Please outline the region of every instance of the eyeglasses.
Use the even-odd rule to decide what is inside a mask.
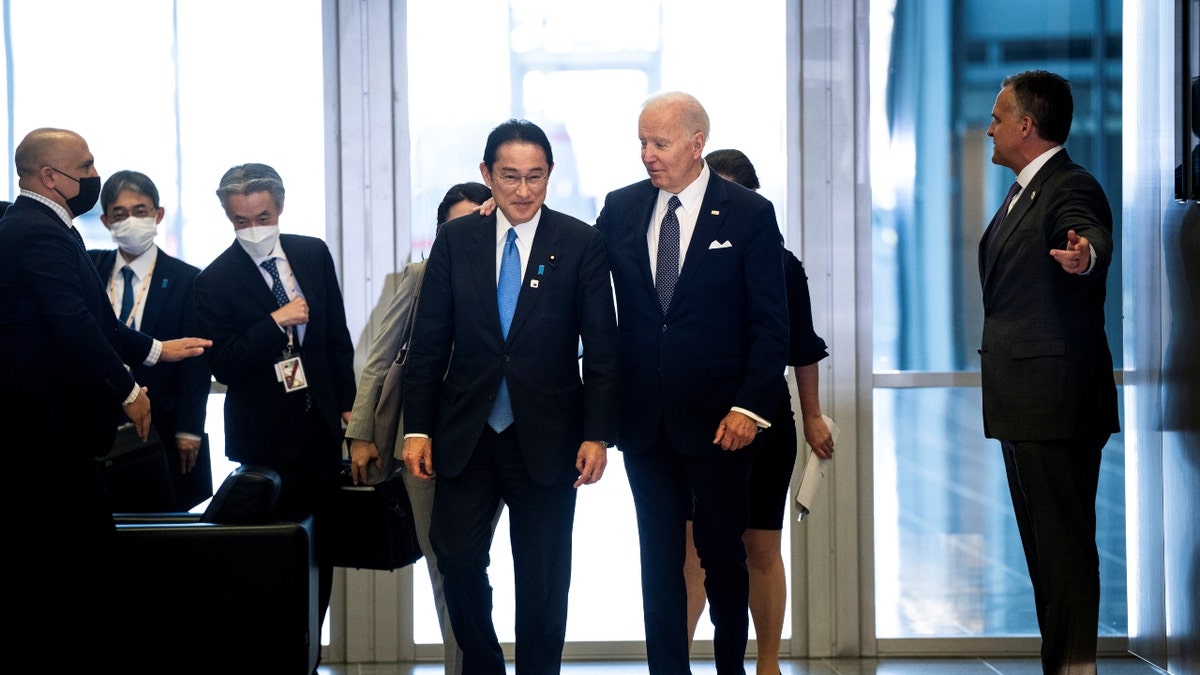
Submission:
[[[137,205],[130,212],[123,208],[114,208],[109,215],[112,222],[119,222],[131,217],[141,218],[150,217],[157,215],[157,208],[143,205]]]
[[[510,188],[516,188],[523,182],[527,184],[529,188],[534,189],[539,188],[546,184],[548,177],[546,174],[536,174],[524,176],[513,174],[501,174],[495,177],[503,187]]]

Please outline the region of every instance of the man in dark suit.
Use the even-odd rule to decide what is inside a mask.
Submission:
[[[101,221],[110,231],[118,249],[88,251],[102,280],[106,282],[111,305],[123,323],[162,340],[196,334],[193,288],[199,269],[161,251],[153,242],[164,215],[156,186],[146,174],[128,170],[116,172],[105,181],[100,194]],[[211,376],[205,359],[189,359],[183,362],[150,368],[139,364],[132,367],[133,376],[154,394],[153,426],[165,445],[168,468],[172,478],[173,509],[188,510],[212,496],[212,476],[204,429]]]
[[[403,460],[414,476],[436,479],[430,537],[444,580],[444,590],[453,630],[463,650],[463,672],[475,675],[503,675],[506,666],[491,618],[492,603],[487,571],[497,501],[503,499],[509,510],[516,585],[516,668],[519,675],[558,674],[565,635],[576,488],[600,480],[616,430],[616,328],[609,271],[600,234],[584,223],[543,206],[554,158],[545,132],[528,121],[511,120],[495,128],[488,137],[480,170],[499,208],[491,215],[470,214],[444,224],[435,240],[425,271],[405,379]]]
[[[993,163],[1010,168],[1017,176],[1012,190],[985,232],[978,251],[984,315],[981,356],[984,434],[1001,442],[1013,505],[1031,578],[1042,640],[1042,663],[1046,674],[1093,674],[1095,667],[1100,583],[1095,508],[1102,449],[1119,424],[1113,364],[1104,328],[1105,283],[1113,252],[1111,209],[1103,190],[1094,177],[1070,159],[1064,147],[1072,122],[1073,102],[1069,82],[1046,71],[1028,71],[1004,78],[987,134],[994,139]]]
[[[59,655],[66,660],[82,659],[89,668],[103,663],[99,652],[108,606],[106,568],[115,531],[108,496],[96,459],[111,450],[122,408],[144,440],[151,421],[150,398],[125,365],[173,362],[202,354],[210,342],[193,338],[159,341],[119,324],[72,219],[94,208],[101,184],[87,141],[70,130],[43,128],[30,132],[16,148],[15,161],[21,192],[0,220],[0,382],[0,421],[6,449],[29,456],[27,489],[5,491],[5,511],[20,515],[11,519],[10,550],[28,552],[19,564],[22,583],[41,590],[28,596],[33,603],[18,602],[16,613],[22,617],[14,639],[24,645],[61,646],[61,635],[72,635],[74,647]]]
[[[674,675],[689,672],[684,564],[686,519],[692,512],[696,549],[705,570],[717,669],[721,673],[742,673],[748,630],[748,578],[743,537],[748,521],[748,481],[757,430],[769,427],[780,397],[779,381],[787,366],[788,334],[782,243],[772,204],[757,194],[734,186],[711,171],[702,158],[709,125],[705,109],[690,95],[674,92],[652,96],[643,107],[638,124],[643,161],[650,178],[608,194],[596,226],[605,235],[620,323],[621,387],[619,440],[637,509],[648,664],[651,672]]]
[[[279,507],[286,514],[297,519],[318,512],[325,497],[336,487],[341,465],[342,424],[348,422],[355,395],[353,346],[346,322],[343,300],[331,254],[322,239],[279,233],[279,217],[283,210],[285,193],[281,177],[271,166],[247,163],[227,170],[216,193],[235,230],[236,240],[195,278],[195,302],[200,332],[214,340],[208,361],[214,377],[227,387],[224,410],[226,455],[236,462],[267,466],[280,473],[282,484]],[[319,604],[322,623],[332,589],[332,566],[324,560],[320,528],[313,534],[319,563]]]

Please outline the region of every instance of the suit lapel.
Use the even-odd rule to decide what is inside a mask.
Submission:
[[[1041,196],[1042,187],[1049,177],[1069,160],[1065,149],[1052,156],[1042,168],[1036,173],[1017,198],[1007,216],[999,225],[999,229],[990,245],[984,253],[985,261],[982,285],[986,289],[988,279],[997,262],[999,254],[1022,220]]]
[[[494,330],[497,338],[503,341],[497,300],[496,233],[497,220],[495,214],[481,218],[469,234],[468,261],[473,283],[480,297],[480,306],[485,308],[484,324]]]
[[[142,320],[137,329],[153,336],[158,325],[158,320],[170,294],[175,290],[172,285],[174,269],[171,258],[159,248],[152,275],[143,282],[151,284],[147,290],[145,304],[142,314]]]
[[[674,293],[671,305],[675,304],[675,299],[681,295],[703,267],[703,257],[707,255],[709,246],[715,239],[725,219],[725,210],[723,206],[727,198],[727,193],[718,176],[712,173],[701,204],[694,231],[687,250]]]
[[[232,260],[231,276],[236,277],[229,280],[229,284],[231,288],[245,289],[249,293],[250,299],[269,313],[278,308],[276,301],[260,270],[241,246],[235,241],[230,248]]]
[[[558,214],[543,205],[542,213],[525,268],[525,272],[509,332],[509,341],[513,339],[528,316],[532,314],[534,309],[544,294],[541,290],[542,283],[553,283],[553,275],[557,267],[562,232],[559,226]]]
[[[654,299],[656,306],[658,302],[650,260],[651,253],[648,244],[648,236],[649,228],[653,226],[652,222],[658,191],[649,181],[645,181],[645,185],[647,189],[633,206],[632,222],[636,225],[629,230],[633,240],[631,244],[635,253],[644,288]]]

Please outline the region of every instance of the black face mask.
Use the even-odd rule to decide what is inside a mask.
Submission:
[[[67,207],[75,217],[85,214],[93,208],[97,202],[101,191],[101,179],[97,176],[91,177],[75,178],[61,171],[50,167],[56,172],[79,183],[79,192],[75,197],[67,198],[59,191],[55,189],[65,199]]]

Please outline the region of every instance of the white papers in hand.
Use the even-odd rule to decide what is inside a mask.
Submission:
[[[825,475],[826,465],[832,459],[824,459],[817,456],[810,446],[803,476],[795,497],[798,511],[798,520],[803,520],[810,512],[820,485]],[[840,434],[840,430],[837,424],[826,415],[821,416],[829,428],[835,447]]]

